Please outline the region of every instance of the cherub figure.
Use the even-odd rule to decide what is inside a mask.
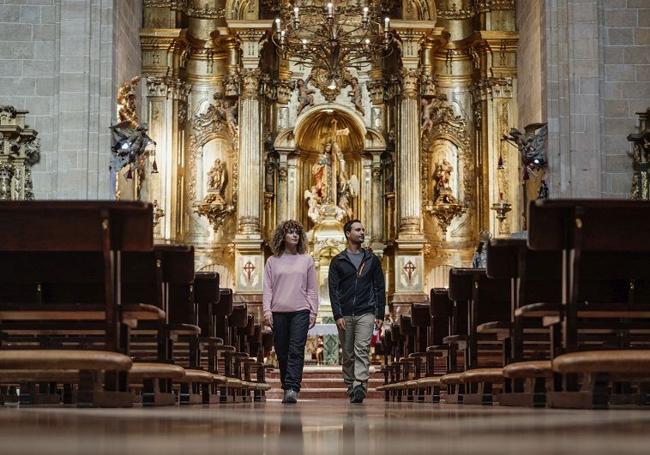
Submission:
[[[358,78],[354,77],[349,81],[352,89],[348,92],[348,96],[352,98],[352,101],[356,108],[361,114],[365,116],[365,111],[363,105],[362,94],[361,87],[359,83]]]
[[[308,76],[307,80],[298,79],[296,87],[297,87],[299,93],[298,98],[299,105],[297,111],[297,115],[300,115],[302,111],[306,108],[314,105],[314,98],[313,94],[315,94],[317,90],[308,88],[308,84],[310,79]]]

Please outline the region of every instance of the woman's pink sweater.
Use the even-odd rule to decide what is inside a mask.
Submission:
[[[269,257],[265,266],[263,286],[263,310],[265,315],[275,312],[294,312],[308,309],[313,317],[317,315],[319,306],[315,266],[313,258],[307,254],[282,254],[282,255]]]

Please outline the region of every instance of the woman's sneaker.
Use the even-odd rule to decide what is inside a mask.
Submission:
[[[298,399],[298,392],[290,389],[285,391],[284,396],[282,403],[291,403],[289,404],[297,403]]]

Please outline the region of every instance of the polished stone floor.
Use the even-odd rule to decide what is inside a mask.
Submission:
[[[393,455],[428,454],[605,454],[650,453],[650,411],[581,411],[514,409],[494,407],[386,403],[372,399],[361,405],[352,405],[342,400],[301,401],[296,405],[283,405],[276,400],[261,404],[245,404],[205,407],[111,410],[36,408],[28,409],[0,408],[0,454],[51,454],[190,455],[202,453],[219,454],[314,455],[327,453]]]

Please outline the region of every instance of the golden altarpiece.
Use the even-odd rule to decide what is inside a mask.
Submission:
[[[159,240],[194,244],[198,269],[219,271],[223,287],[234,287],[238,299],[261,306],[263,268],[271,233],[278,222],[291,218],[300,220],[309,231],[309,250],[318,264],[323,316],[330,314],[326,284],[328,261],[343,248],[342,224],[353,216],[365,222],[367,246],[383,258],[393,316],[407,310],[409,303],[427,300],[428,288],[445,285],[449,267],[469,265],[480,230],[487,229],[496,237],[520,230],[524,221],[519,151],[502,138],[517,124],[515,0],[410,0],[381,2],[390,18],[390,50],[362,67],[340,67],[336,77],[324,76],[316,60],[298,62],[278,50],[279,24],[274,22],[279,10],[295,2],[264,0],[144,0],[144,26],[141,31],[142,71],[140,83],[141,121],[148,123],[149,135],[156,143],[156,173],[143,172],[136,192],[124,178],[117,183],[122,198],[136,197],[157,203],[156,235]],[[334,9],[364,1],[334,2]],[[321,6],[327,15],[326,2],[303,2]]]

